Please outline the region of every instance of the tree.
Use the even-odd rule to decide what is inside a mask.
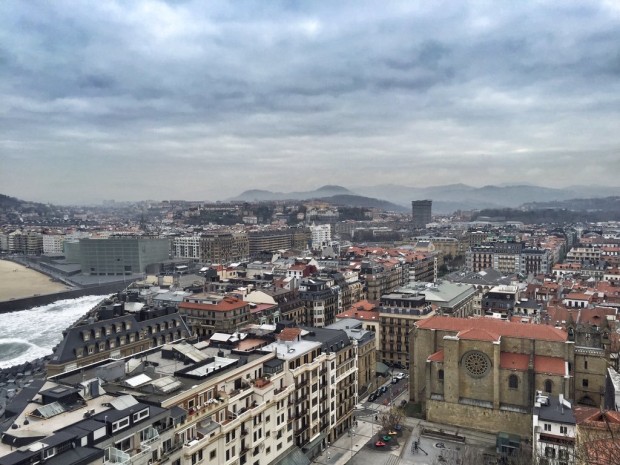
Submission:
[[[401,407],[392,406],[389,410],[381,414],[379,418],[379,421],[383,429],[387,432],[395,430],[397,426],[402,425],[402,420],[405,415],[404,411]]]

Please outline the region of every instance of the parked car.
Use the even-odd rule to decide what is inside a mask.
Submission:
[[[404,379],[406,375],[405,374],[405,373],[400,372],[402,373],[398,373],[394,376],[397,378],[400,380],[400,379]]]
[[[373,402],[376,398],[376,397],[375,393],[371,393],[368,398],[369,403],[370,402]]]
[[[391,382],[393,384],[395,384],[399,382],[400,380],[399,378],[395,377],[394,377]]]
[[[388,386],[383,386],[380,388],[381,394],[386,393],[388,388],[386,387]]]

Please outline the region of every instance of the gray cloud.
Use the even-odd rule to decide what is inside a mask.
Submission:
[[[556,186],[589,183],[618,185],[620,139],[620,8],[612,1],[566,2],[389,2],[210,2],[186,1],[86,2],[23,2],[15,0],[0,3],[0,182],[2,192],[30,199],[61,202],[155,198],[217,199],[234,195],[245,189],[278,185],[280,190],[313,188],[326,183],[349,185],[391,183],[426,185],[461,182],[476,185],[511,182],[525,182]]]

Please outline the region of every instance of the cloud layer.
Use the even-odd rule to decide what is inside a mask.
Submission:
[[[423,186],[459,182],[477,185],[523,181],[553,187],[575,184],[618,184],[620,154],[620,8],[615,1],[457,2],[287,2],[83,1],[26,2],[6,0],[0,4],[0,192],[29,199],[66,203],[90,202],[103,199],[134,200],[151,198],[224,199],[248,188],[311,189],[327,183],[349,186],[388,183]]]

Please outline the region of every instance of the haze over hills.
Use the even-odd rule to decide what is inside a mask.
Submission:
[[[398,185],[386,184],[374,186],[360,186],[350,189],[340,186],[325,186],[313,191],[283,193],[264,190],[249,190],[232,199],[249,201],[264,200],[301,200],[325,198],[335,195],[347,195],[350,202],[354,196],[385,200],[408,209],[412,200],[433,199],[433,211],[439,213],[448,213],[458,210],[511,207],[515,208],[527,203],[571,200],[577,198],[596,198],[620,195],[620,187],[594,186],[573,186],[561,189],[527,185],[515,185],[475,187],[463,184],[454,184],[421,188]]]

